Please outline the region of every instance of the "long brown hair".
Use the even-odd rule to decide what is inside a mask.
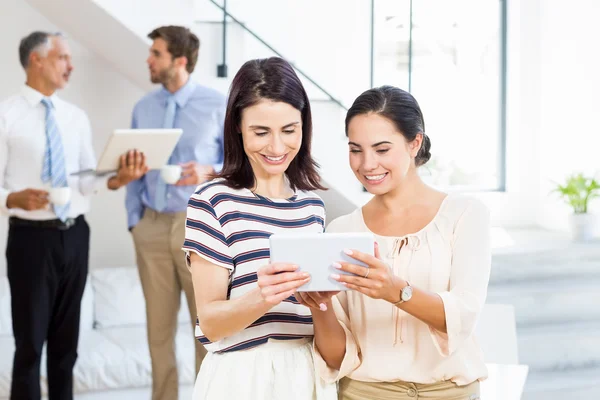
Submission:
[[[311,156],[312,124],[311,110],[307,94],[301,82],[290,64],[281,58],[273,57],[272,58],[252,60],[245,63],[237,73],[232,82],[230,89],[224,124],[224,161],[222,171],[214,176],[224,178],[227,186],[238,189],[243,188],[252,189],[255,185],[255,177],[251,166],[243,147],[242,136],[239,130],[243,110],[258,103],[262,99],[287,103],[301,112],[302,120],[302,142],[300,150],[289,166],[285,173],[293,190],[307,190],[325,189],[320,183],[320,177],[317,171],[318,165]]]

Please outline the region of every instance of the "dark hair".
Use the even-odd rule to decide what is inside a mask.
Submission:
[[[65,37],[61,32],[51,33],[39,31],[34,31],[22,39],[19,46],[19,59],[22,66],[25,70],[29,64],[29,60],[31,53],[38,50],[42,46],[49,46],[49,39],[56,36],[61,37]]]
[[[224,178],[228,187],[253,189],[255,182],[255,177],[251,166],[243,147],[242,136],[240,132],[241,117],[243,110],[256,104],[263,99],[287,103],[301,112],[302,124],[302,143],[299,151],[285,172],[292,189],[306,190],[325,189],[320,183],[320,177],[317,171],[318,165],[311,156],[312,123],[311,110],[307,94],[302,84],[291,65],[286,61],[277,57],[252,60],[246,62],[235,75],[230,87],[224,125],[224,164],[221,172],[214,176]]]
[[[415,141],[417,134],[421,133],[423,137],[421,146],[415,158],[415,162],[416,166],[421,166],[428,162],[431,157],[430,149],[431,147],[431,142],[429,138],[425,133],[425,126],[423,114],[417,101],[410,93],[396,87],[390,86],[383,86],[371,89],[364,92],[356,99],[346,115],[345,124],[346,136],[348,133],[348,127],[351,119],[358,115],[365,114],[374,113],[386,118],[395,124],[396,128],[405,138],[409,142]]]
[[[186,57],[187,60],[186,69],[189,73],[193,73],[198,57],[200,42],[198,37],[187,28],[180,26],[163,26],[153,30],[153,31],[148,34],[148,37],[153,40],[160,38],[164,40],[167,44],[167,49],[173,58]]]

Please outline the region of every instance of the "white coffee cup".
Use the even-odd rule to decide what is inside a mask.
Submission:
[[[169,184],[173,184],[177,182],[181,177],[182,171],[182,167],[179,165],[166,165],[161,168],[160,175],[165,182]]]
[[[50,202],[58,206],[63,206],[67,204],[70,200],[71,196],[71,189],[68,187],[55,187],[48,190],[49,194],[49,198]]]

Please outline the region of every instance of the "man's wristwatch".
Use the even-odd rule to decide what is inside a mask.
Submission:
[[[406,281],[407,285],[403,288],[400,291],[400,300],[392,305],[396,306],[405,302],[409,301],[412,297],[413,291],[412,287],[408,281]]]

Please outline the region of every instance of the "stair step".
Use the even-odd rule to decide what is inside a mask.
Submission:
[[[522,400],[553,400],[576,399],[600,399],[600,368],[589,368],[587,369],[575,369],[567,371],[535,372],[529,374],[524,390]]]
[[[520,363],[529,365],[529,373],[522,400],[600,399],[600,306],[600,256],[600,243],[573,243],[568,240],[551,241],[544,239],[535,246],[519,246],[520,241],[516,239],[517,251],[509,249],[494,252],[487,303],[512,304],[515,308],[519,357]]]
[[[600,307],[591,307],[585,305],[600,305],[600,277],[591,277],[585,278],[576,277],[566,280],[551,280],[514,282],[510,284],[494,284],[489,286],[487,302],[498,304],[512,304],[515,308],[515,315],[517,326],[524,327],[529,325],[542,324],[562,323],[567,324],[580,321],[600,321]],[[596,267],[600,269],[600,265]]]
[[[559,324],[517,327],[519,358],[520,363],[529,365],[531,372],[544,371],[563,371],[571,369],[600,367],[600,321]]]
[[[501,254],[494,254],[492,258],[492,268],[490,280],[490,285],[525,282],[539,281],[568,280],[574,277],[583,278],[600,278],[600,244],[570,244],[563,247],[550,250],[543,250],[532,252]]]

